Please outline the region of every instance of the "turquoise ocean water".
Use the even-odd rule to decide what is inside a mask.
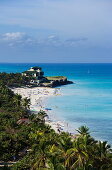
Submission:
[[[61,91],[61,96],[52,97],[48,102],[48,106],[52,108],[55,112],[56,116],[63,120],[67,121],[69,125],[68,127],[72,132],[76,128],[82,125],[85,125],[89,127],[92,134],[92,135],[98,139],[110,141],[108,142],[112,144],[112,64],[40,64],[37,63],[33,64],[0,64],[0,72],[21,72],[27,69],[32,66],[40,66],[44,69],[45,75],[52,76],[62,75],[68,77],[68,79],[74,81],[74,84],[63,86],[60,87]]]

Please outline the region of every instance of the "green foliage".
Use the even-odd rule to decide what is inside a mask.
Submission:
[[[0,73],[0,79],[1,83],[8,86],[9,87],[19,87],[24,86],[29,84],[31,79],[33,78],[31,77],[22,76],[22,74],[20,73],[8,73],[10,74],[3,72],[5,73]]]
[[[112,164],[112,151],[109,145],[105,142],[97,141],[90,135],[89,128],[85,126],[81,126],[77,131],[79,135],[76,135],[75,139],[68,133],[63,132],[59,134],[54,131],[51,127],[45,124],[45,118],[47,115],[42,109],[37,115],[29,113],[30,100],[26,98],[24,99],[19,95],[14,94],[10,89],[1,82],[0,85],[0,132],[1,130],[0,137],[0,161],[7,164],[11,161],[15,162],[12,167],[9,168],[12,170],[111,170]],[[29,121],[29,123],[18,123],[18,120],[22,118],[27,118]],[[6,168],[5,166],[1,169]]]
[[[4,161],[13,160],[14,155],[15,156],[18,156],[18,153],[26,146],[27,142],[27,137],[28,131],[27,133],[27,128],[24,129],[24,125],[21,126],[17,124],[18,119],[22,118],[23,117],[28,117],[29,115],[28,113],[29,101],[30,100],[26,99],[23,100],[21,96],[19,95],[14,94],[10,89],[1,83],[0,86],[0,132],[1,130],[0,137],[0,160]],[[25,100],[26,103],[24,105],[24,100]]]
[[[46,77],[48,81],[49,80],[56,80],[54,81],[59,80],[63,80],[68,79],[64,76],[54,76],[50,77]]]

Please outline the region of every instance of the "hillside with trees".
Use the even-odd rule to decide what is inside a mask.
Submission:
[[[62,132],[58,134],[49,126],[45,124],[45,117],[48,115],[43,111],[41,111],[36,115],[30,112],[29,108],[30,104],[30,100],[26,98],[24,99],[19,95],[13,93],[8,87],[3,84],[5,83],[0,83],[0,143],[0,169],[21,170],[112,170],[112,151],[109,145],[105,142],[97,141],[91,136],[88,128],[84,126],[80,127],[77,131],[77,135],[73,136],[68,133]]]
[[[0,73],[0,80],[3,84],[8,86],[9,87],[19,87],[29,85],[31,80],[34,78],[29,76],[29,77],[24,76],[20,73],[8,73],[2,72],[4,73]]]

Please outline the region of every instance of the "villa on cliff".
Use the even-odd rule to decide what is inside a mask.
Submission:
[[[43,72],[41,67],[32,67],[28,70],[23,72],[22,75],[28,77],[32,77],[32,79],[30,83],[32,84],[37,83],[37,84],[41,82],[44,78],[44,72]]]
[[[43,77],[44,73],[41,68],[42,67],[32,67],[28,70],[23,72],[22,75],[29,77],[29,76],[33,77],[37,79],[39,79]]]
[[[62,85],[70,84],[74,82],[72,82],[67,80],[68,79],[64,76],[60,76],[48,77],[44,77],[44,72],[43,72],[41,67],[39,67],[35,66],[37,67],[32,67],[28,70],[23,72],[22,75],[30,78],[30,83],[27,85],[31,86],[35,86],[48,87],[54,87]]]

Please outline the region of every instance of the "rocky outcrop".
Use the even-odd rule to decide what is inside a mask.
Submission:
[[[46,77],[47,81],[47,82],[42,83],[41,86],[48,87],[55,87],[63,85],[72,84],[74,83],[72,81],[68,81],[66,77],[62,76],[56,76],[54,77]]]
[[[40,67],[31,67],[30,69],[22,73],[22,76],[26,76],[25,77],[29,78],[30,82],[28,81],[26,85],[26,86],[31,87],[38,87],[36,86],[41,87],[55,87],[63,85],[71,84],[73,83],[72,81],[68,81],[67,78],[68,77],[62,76],[58,76],[48,77],[44,77],[44,73]]]

